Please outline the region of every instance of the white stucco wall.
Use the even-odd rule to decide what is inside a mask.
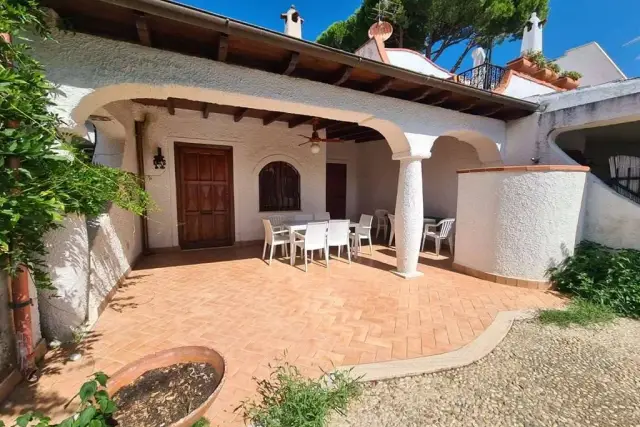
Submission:
[[[398,191],[399,162],[392,160],[392,153],[388,144],[384,141],[373,141],[357,145],[360,151],[358,171],[358,185],[360,213],[374,214],[375,209],[386,209],[390,212],[395,212],[397,189]]]
[[[592,42],[566,51],[564,55],[554,61],[564,70],[580,72],[583,76],[580,81],[582,86],[598,85],[609,82],[622,79],[627,79],[625,75],[600,46],[597,42]]]
[[[59,113],[73,128],[74,123],[82,123],[95,109],[112,101],[134,98],[161,98],[174,97],[234,106],[286,112],[360,123],[380,131],[388,141],[394,151],[404,155],[427,156],[433,139],[450,131],[472,130],[485,135],[500,145],[505,141],[505,125],[502,121],[476,116],[388,97],[384,97],[326,84],[274,74],[213,61],[82,34],[56,32],[54,36],[59,42],[37,42],[34,46],[35,55],[45,66],[49,79],[59,86],[62,95],[56,98]],[[380,100],[384,100],[384,108],[380,108]]]
[[[556,265],[573,252],[575,245],[580,240],[580,216],[582,203],[586,187],[586,172],[514,172],[502,171],[458,174],[458,217],[455,244],[455,263],[484,272],[507,277],[544,281],[549,266]]]
[[[634,203],[628,199],[618,194],[593,175],[589,173],[588,182],[588,190],[585,208],[586,212],[583,238],[592,241],[614,248],[631,248],[640,250],[640,205]]]
[[[386,48],[386,50],[390,63],[393,65],[420,73],[446,79],[451,77],[452,74],[438,66],[419,53],[405,49]]]
[[[45,260],[49,270],[50,276],[56,291],[38,290],[39,309],[43,333],[48,340],[54,339],[67,340],[72,339],[72,329],[81,325],[85,319],[88,299],[87,288],[89,273],[89,252],[87,228],[85,218],[74,215],[68,215],[63,221],[59,228],[49,233],[45,238],[48,254]]]
[[[157,210],[149,213],[149,242],[151,248],[179,247],[177,220],[174,142],[231,146],[233,150],[233,161],[235,232],[236,241],[260,240],[265,235],[261,219],[280,212],[259,212],[258,175],[263,166],[273,161],[284,161],[293,165],[299,172],[301,181],[301,213],[325,212],[326,196],[326,147],[321,143],[321,152],[314,156],[307,145],[301,147],[297,145],[305,141],[299,134],[310,134],[312,130],[308,125],[289,129],[286,123],[275,122],[265,127],[260,119],[246,118],[236,123],[232,116],[212,114],[205,120],[199,112],[177,109],[173,117],[166,109],[154,107],[144,107],[149,122],[146,126],[144,145],[145,170],[147,175],[147,189],[158,206]],[[162,148],[167,164],[165,170],[153,169],[153,156],[158,146]],[[285,215],[292,215],[296,212],[284,212]]]
[[[505,95],[520,98],[527,98],[535,95],[539,95],[558,92],[557,90],[545,85],[533,81],[517,75],[513,75],[510,79],[503,93]]]
[[[448,217],[455,217],[457,209],[458,175],[456,170],[483,166],[474,147],[453,137],[441,137],[435,142],[431,158],[423,161],[423,199],[425,216]]]

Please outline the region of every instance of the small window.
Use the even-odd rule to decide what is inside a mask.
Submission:
[[[260,172],[259,177],[259,203],[261,212],[270,211],[296,211],[300,210],[300,177],[298,172],[291,164],[284,162],[271,162],[264,167]]]

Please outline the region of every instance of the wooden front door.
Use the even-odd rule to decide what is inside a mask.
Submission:
[[[347,177],[347,164],[331,163],[327,163],[326,168],[326,208],[332,219],[346,219]]]
[[[189,249],[232,245],[234,241],[233,176],[232,159],[232,148],[225,146],[212,146],[196,144],[189,144],[176,142],[175,146],[179,240],[181,249]]]

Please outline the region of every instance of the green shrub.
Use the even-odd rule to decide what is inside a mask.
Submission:
[[[556,73],[560,73],[561,71],[561,67],[556,63],[552,62],[548,62],[546,65],[548,69],[549,69],[555,72]]]
[[[361,390],[358,381],[350,376],[350,372],[337,372],[324,375],[319,379],[304,378],[295,366],[285,363],[275,367],[269,379],[258,381],[258,391],[259,397],[257,401],[252,400],[244,401],[235,411],[242,412],[244,419],[257,427],[322,427],[326,425],[328,415],[333,411],[343,414],[351,400],[359,396]]]
[[[576,71],[564,71],[561,75],[561,77],[567,77],[574,80],[579,80],[582,78],[582,74]]]
[[[580,298],[574,298],[566,309],[557,309],[541,310],[539,313],[539,320],[544,324],[555,324],[559,326],[566,327],[572,325],[586,326],[596,324],[604,324],[613,321],[616,317],[616,313],[610,308],[606,306],[593,303]]]
[[[533,63],[541,69],[545,68],[547,65],[547,60],[541,51],[535,51],[532,50],[525,52],[524,57]]]
[[[207,418],[203,417],[202,417],[191,426],[193,427],[210,427],[211,424],[210,423]]]
[[[574,255],[564,260],[559,266],[549,269],[548,273],[551,280],[561,292],[569,293],[592,303],[609,307],[620,315],[632,317],[640,317],[640,251],[629,249],[616,250],[591,242],[582,242],[576,249]]]

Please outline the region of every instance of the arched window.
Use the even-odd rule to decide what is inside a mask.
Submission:
[[[295,211],[300,210],[300,177],[298,171],[291,164],[284,162],[279,161],[272,162],[263,167],[259,174],[259,200],[260,212],[275,211]]]

